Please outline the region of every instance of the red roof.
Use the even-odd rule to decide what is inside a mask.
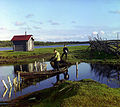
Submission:
[[[16,35],[10,40],[13,41],[18,41],[29,40],[32,35]]]

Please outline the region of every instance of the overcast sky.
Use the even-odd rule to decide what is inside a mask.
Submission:
[[[0,0],[0,40],[10,40],[13,36],[14,35],[23,35],[26,30],[28,34],[32,34],[34,37],[36,41],[83,41],[88,40],[88,36],[96,36],[97,32],[103,39],[115,39],[117,38],[116,33],[120,31],[120,0]]]

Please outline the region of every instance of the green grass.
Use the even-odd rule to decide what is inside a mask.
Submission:
[[[107,63],[120,64],[120,59],[115,56],[111,54],[107,54],[103,52],[92,52],[92,54],[88,48],[88,46],[72,46],[67,48],[69,48],[68,58],[67,61],[72,62],[72,63],[84,61],[85,62],[90,62],[97,63],[95,62]],[[40,48],[38,49],[33,50],[35,51],[27,52],[21,52],[5,51],[0,51],[0,64],[5,63],[3,64],[7,63],[9,64],[20,63],[25,63],[32,62],[36,60],[42,60],[43,58],[47,61],[54,55],[54,51],[53,53],[54,48]],[[56,49],[59,51],[62,56],[62,51],[63,47],[57,47]]]
[[[15,103],[18,104],[22,105],[26,104],[26,106],[30,105],[34,107],[119,107],[120,105],[120,88],[110,88],[106,85],[105,84],[101,84],[92,80],[89,79],[85,79],[78,82],[67,81],[63,81],[57,85],[53,87],[47,89],[32,93],[31,95],[25,96],[21,99],[16,99],[17,102]],[[30,101],[29,99],[35,99]]]

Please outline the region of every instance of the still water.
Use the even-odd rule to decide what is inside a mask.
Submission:
[[[50,45],[48,46],[36,46],[33,48],[49,48],[60,47],[64,47],[64,45]],[[11,47],[0,47],[0,51],[2,51],[13,50],[13,48]],[[90,44],[72,44],[70,45],[66,45],[69,46],[83,46],[84,45],[85,46]]]
[[[20,65],[16,65],[4,66],[0,66],[0,80],[3,80],[5,81],[8,87],[8,90],[5,90],[5,88],[2,82],[0,81],[0,101],[5,101],[13,99],[19,96],[20,96],[33,92],[47,88],[51,87],[58,81],[63,79],[75,81],[78,81],[82,79],[92,79],[104,84],[106,84],[110,87],[115,88],[120,88],[120,67],[116,65],[108,65],[96,64],[84,63],[80,63],[78,66],[78,71],[76,71],[76,65],[73,65],[68,68],[68,72],[64,73],[51,77],[47,79],[45,79],[37,78],[30,81],[26,81],[26,82],[21,80],[21,83],[19,88],[17,89],[16,90],[13,86],[12,90],[9,85],[7,77],[10,76],[11,81],[13,82],[14,77],[18,76],[16,72],[21,70],[22,68],[22,71],[33,72],[34,70],[34,63],[28,63],[30,64]],[[51,70],[53,69],[50,64],[49,62],[45,62],[47,65],[47,70]]]

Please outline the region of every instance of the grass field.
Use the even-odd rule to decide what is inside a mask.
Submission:
[[[0,64],[8,64],[21,63],[25,63],[32,62],[38,60],[42,60],[43,58],[47,61],[54,55],[54,51],[53,53],[54,48],[41,48],[37,49],[33,50],[35,51],[27,52],[21,52],[5,51],[0,51]],[[120,64],[120,61],[116,56],[107,54],[103,52],[92,52],[92,54],[88,48],[88,46],[72,46],[67,48],[69,48],[68,58],[67,61],[75,63],[73,62],[81,62],[81,61],[85,62],[89,62],[96,63],[96,62],[107,63]],[[56,48],[60,53],[61,55],[62,53],[62,47],[58,47]]]

